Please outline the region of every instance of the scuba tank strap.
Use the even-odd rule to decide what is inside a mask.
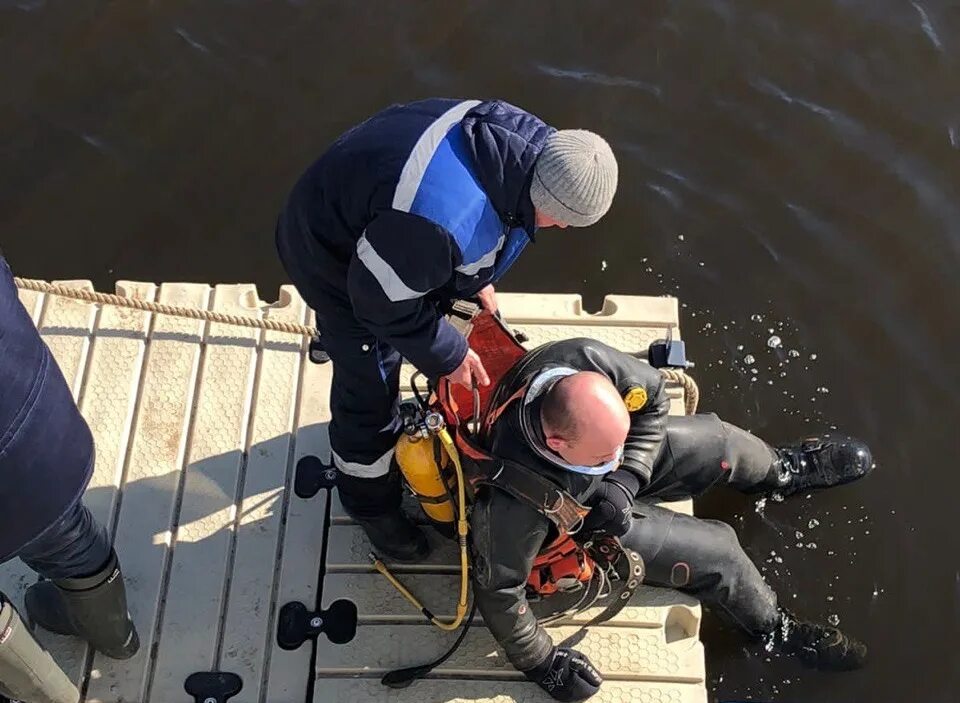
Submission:
[[[488,460],[476,464],[481,470],[472,483],[494,487],[529,505],[547,517],[557,528],[561,535],[574,534],[580,529],[589,510],[551,480],[527,468],[520,463],[498,457],[490,456]]]
[[[491,407],[481,421],[482,435],[488,435],[494,424],[513,402],[517,400],[522,399],[530,383],[526,383],[501,403]]]

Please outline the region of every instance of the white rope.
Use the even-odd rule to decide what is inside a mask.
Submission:
[[[316,328],[304,325],[274,320],[227,314],[195,308],[174,306],[149,301],[141,299],[69,287],[34,279],[25,279],[17,277],[14,283],[21,289],[60,296],[91,303],[134,309],[147,312],[212,322],[314,337],[318,332]],[[674,369],[659,369],[666,379],[683,387],[686,413],[690,416],[696,412],[699,400],[699,389],[694,379],[685,372]]]

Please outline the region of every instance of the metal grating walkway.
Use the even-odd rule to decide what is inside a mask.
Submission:
[[[474,628],[459,652],[429,679],[399,692],[381,687],[378,677],[389,669],[422,662],[447,648],[451,638],[426,625],[366,561],[367,541],[325,489],[307,501],[292,492],[295,464],[303,456],[329,457],[326,431],[331,366],[307,363],[303,340],[294,336],[153,315],[24,292],[21,297],[61,366],[97,441],[97,469],[84,500],[99,519],[112,527],[127,582],[131,610],[145,644],[135,658],[120,663],[95,654],[79,641],[42,632],[38,635],[92,703],[191,701],[182,684],[192,672],[218,670],[240,674],[244,687],[231,703],[326,701],[390,702],[530,702],[548,699],[511,668],[482,626]],[[597,703],[636,701],[699,703],[706,700],[703,650],[698,640],[700,609],[695,601],[667,591],[646,588],[614,621],[592,629],[579,644],[607,677]],[[678,322],[675,299],[609,296],[601,314],[585,315],[575,295],[501,294],[502,313],[536,345],[552,339],[588,335],[629,351],[640,351]],[[153,284],[122,282],[117,292],[170,303],[299,322],[307,321],[308,310],[292,288],[284,286],[277,304],[263,304],[253,285]],[[324,636],[291,652],[276,645],[276,616],[281,605],[293,601],[325,607],[338,598],[349,598],[359,605],[358,635],[346,645],[332,645]],[[454,604],[455,562],[451,545],[440,544],[428,563],[397,569],[436,614],[447,614]],[[0,566],[0,588],[18,604],[35,575],[17,560]],[[553,627],[556,642],[576,631],[576,621]],[[674,412],[682,413],[680,389],[673,389]]]

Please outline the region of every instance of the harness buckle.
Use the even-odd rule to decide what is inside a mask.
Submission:
[[[560,512],[564,505],[565,500],[564,495],[561,491],[557,490],[556,492],[559,498],[559,503],[555,509],[550,509],[547,507],[545,505],[543,509],[545,514],[556,514]]]

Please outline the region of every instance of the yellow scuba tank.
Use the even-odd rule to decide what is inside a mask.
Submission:
[[[460,586],[455,618],[448,622],[441,620],[424,607],[420,602],[391,572],[378,556],[371,551],[369,555],[375,569],[389,580],[400,593],[435,626],[446,631],[453,631],[459,628],[467,614],[468,586],[468,526],[464,474],[458,450],[441,414],[433,411],[427,412],[401,405],[400,414],[405,429],[396,446],[396,460],[402,473],[428,516],[438,522],[455,523],[460,559]],[[439,455],[441,467],[436,464]],[[444,471],[449,463],[451,470]],[[421,402],[421,406],[425,409],[427,404]]]
[[[455,506],[449,497],[457,493],[457,479],[448,471],[449,459],[447,451],[440,451],[439,439],[434,432],[426,433],[402,433],[396,445],[396,461],[407,482],[424,511],[432,520],[443,523],[453,523],[456,517]],[[437,466],[437,456],[441,456],[441,467]],[[448,477],[447,487],[444,484],[444,476]]]

